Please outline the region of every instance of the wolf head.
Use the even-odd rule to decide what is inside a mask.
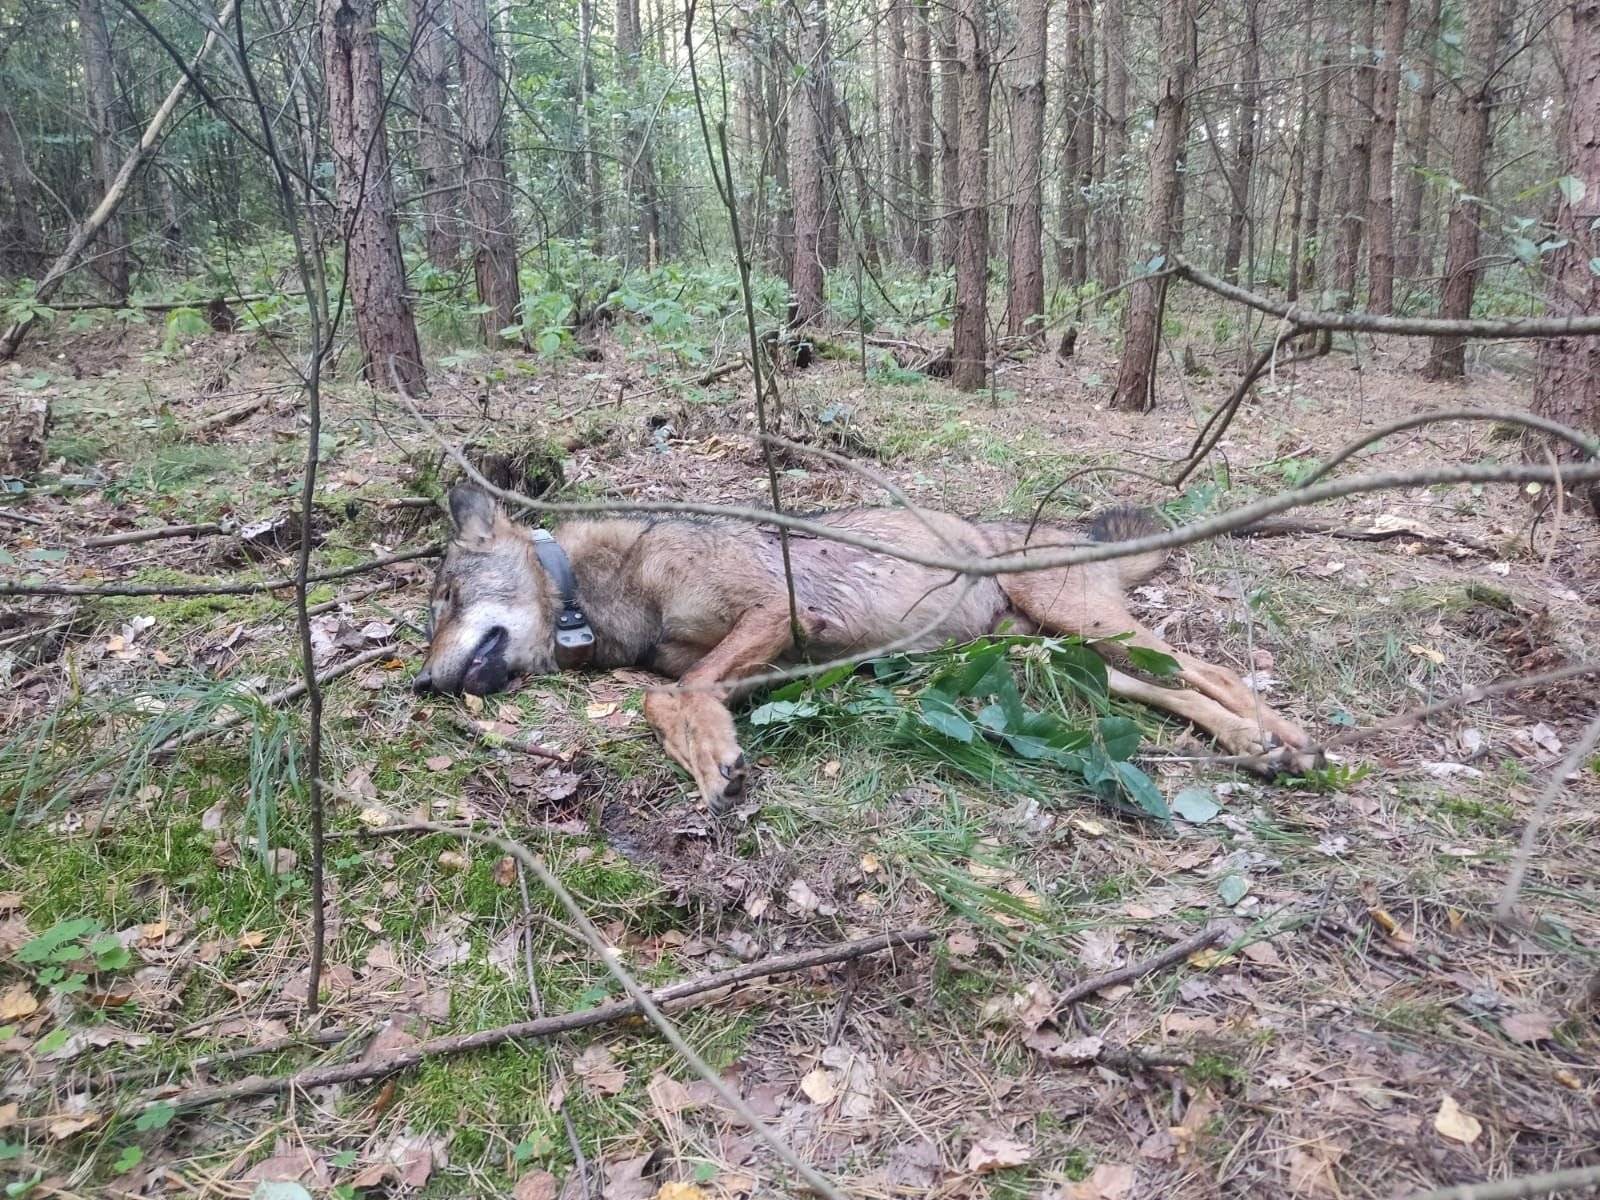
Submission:
[[[516,677],[553,673],[557,668],[554,644],[555,618],[560,606],[556,588],[541,565],[527,531],[511,520],[494,498],[474,487],[463,485],[452,489],[448,501],[453,534],[438,570],[430,598],[430,644],[424,665],[414,682],[415,690],[484,695],[499,691]]]

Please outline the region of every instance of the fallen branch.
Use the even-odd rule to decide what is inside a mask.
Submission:
[[[337,597],[311,606],[308,610],[308,615],[315,616],[334,610],[346,604],[357,603],[385,591],[392,590],[402,585],[403,580],[391,578],[351,595]]]
[[[157,301],[74,301],[53,303],[47,306],[58,312],[67,311],[126,310],[155,313],[170,312],[187,308],[203,309],[209,304],[220,302],[228,305],[260,302],[281,297],[294,298],[298,293],[255,293],[231,297],[222,297]]]
[[[1215,943],[1224,936],[1225,930],[1219,925],[1213,925],[1169,947],[1151,958],[1133,962],[1121,968],[1092,977],[1069,988],[1056,999],[1056,1012],[1059,1013],[1099,991],[1109,987],[1132,982],[1180,962],[1190,955]]]
[[[164,526],[86,538],[81,545],[86,548],[104,548],[166,539],[205,536],[233,532],[237,527],[233,521]]]
[[[258,411],[266,405],[270,394],[278,389],[270,389],[256,397],[202,418],[193,424],[189,431],[191,435],[213,433],[232,426],[241,422]]]
[[[64,279],[77,265],[86,247],[119,210],[137,171],[156,151],[161,144],[163,131],[190,87],[191,79],[218,39],[218,31],[226,27],[235,9],[236,0],[227,0],[180,79],[172,87],[149,121],[142,135],[127,156],[96,207],[74,230],[65,248],[46,272],[29,298],[35,305],[46,306]],[[0,361],[8,361],[15,355],[36,320],[31,310],[27,316],[13,323],[0,337]]]
[[[1223,280],[1178,257],[1175,264],[1176,273],[1193,284],[1222,297],[1278,317],[1304,329],[1426,337],[1447,336],[1498,339],[1547,339],[1600,335],[1600,316],[1549,318],[1466,319],[1417,318],[1358,313],[1324,313],[1265,297]]]
[[[1409,1200],[1521,1200],[1525,1198],[1580,1190],[1600,1185],[1600,1165],[1590,1165],[1495,1181],[1450,1186],[1414,1195]]]
[[[532,738],[518,739],[484,729],[469,717],[457,711],[449,714],[450,723],[468,737],[492,749],[502,749],[563,764],[570,763],[572,759],[571,753],[565,753],[535,742]]]
[[[1487,542],[1466,535],[1442,534],[1399,526],[1380,529],[1358,529],[1311,520],[1269,519],[1236,531],[1231,536],[1243,538],[1314,535],[1361,542],[1378,542],[1401,538],[1407,538],[1428,543],[1455,545],[1481,553],[1488,553],[1493,549]]]
[[[235,727],[249,718],[246,711],[234,711],[222,720],[190,729],[167,740],[153,750],[150,755],[151,761],[158,761],[182,749]],[[389,644],[364,651],[317,674],[316,679],[319,686],[331,682],[363,666],[395,654],[397,646]],[[280,707],[306,694],[308,687],[306,679],[261,698],[261,703],[269,707]]]
[[[19,523],[37,526],[43,526],[47,523],[42,519],[33,515],[9,510],[4,508],[0,508],[0,519],[12,520]]]
[[[423,1041],[375,1059],[310,1067],[284,1076],[252,1077],[225,1084],[173,1094],[167,1087],[140,1097],[145,1104],[162,1100],[178,1109],[188,1110],[244,1098],[376,1079],[413,1067],[428,1059],[492,1047],[512,1041],[533,1041],[638,1015],[643,1007],[631,998],[583,1010]],[[712,974],[658,988],[647,994],[654,1006],[688,1000],[703,1002],[716,992],[773,975],[790,974],[810,968],[848,961],[896,948],[924,944],[934,936],[930,929],[913,929],[778,955]],[[451,828],[439,832],[460,833]]]
[[[169,584],[131,585],[23,584],[0,583],[0,595],[77,596],[103,597],[114,596],[170,596],[245,595],[277,591],[296,586],[294,577],[286,577],[250,583],[219,585],[191,585]],[[398,563],[439,556],[443,548],[439,542],[422,548],[368,560],[348,567],[308,575],[308,583],[328,582],[348,578]]]
[[[1276,338],[1256,357],[1227,400],[1208,420],[1191,445],[1188,458],[1171,482],[1177,488],[1208,455],[1225,434],[1238,410],[1260,376],[1270,370],[1288,366],[1317,357],[1315,353],[1298,354],[1282,362],[1276,362],[1276,356],[1283,341],[1301,332],[1299,323],[1291,323],[1290,328]]]
[[[1503,922],[1513,918],[1522,883],[1532,859],[1538,838],[1549,810],[1571,777],[1584,767],[1600,742],[1600,713],[1596,714],[1579,738],[1548,779],[1528,817],[1500,899],[1496,907],[1496,917]]]

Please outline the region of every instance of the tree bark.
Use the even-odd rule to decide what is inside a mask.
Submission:
[[[1104,37],[1103,41],[1104,89],[1102,112],[1100,184],[1107,197],[1097,215],[1096,278],[1102,289],[1121,285],[1125,273],[1123,184],[1126,164],[1129,92],[1127,18],[1123,0],[1103,0]]]
[[[1046,97],[1045,72],[1048,49],[1048,0],[1023,0],[1018,9],[1018,29],[1011,120],[1011,200],[1008,217],[1008,287],[1007,330],[1012,337],[1041,337],[1044,302],[1042,162]]]
[[[1382,315],[1393,311],[1395,266],[1395,238],[1393,176],[1401,67],[1408,16],[1408,0],[1381,0],[1384,12],[1383,32],[1373,94],[1371,175],[1368,200],[1369,250],[1369,310]]]
[[[579,0],[579,26],[580,54],[579,73],[580,135],[582,140],[584,189],[588,212],[588,240],[593,253],[603,254],[605,245],[605,197],[603,188],[601,159],[596,149],[592,112],[595,101],[596,85],[593,48],[595,13],[593,0]]]
[[[448,99],[450,38],[440,19],[448,0],[408,0],[413,52],[410,67],[413,103],[418,123],[416,154],[418,184],[422,193],[424,242],[429,261],[442,270],[454,269],[462,247],[458,214],[459,165],[456,158]]]
[[[910,123],[902,118],[911,112],[911,91],[905,9],[901,0],[887,0],[889,104],[887,177],[883,189],[887,199],[890,216],[889,226],[895,231],[892,244],[898,253],[909,255],[915,239],[914,221],[910,219],[906,185],[911,172],[913,130]]]
[[[911,93],[912,151],[915,192],[913,203],[915,230],[912,256],[917,266],[925,272],[932,267],[932,239],[929,215],[933,201],[932,165],[934,148],[931,37],[927,0],[914,0],[912,7],[911,42],[912,61],[910,71]]]
[[[474,270],[478,299],[488,310],[481,321],[485,343],[491,347],[524,344],[521,334],[505,335],[500,331],[521,326],[517,243],[504,152],[499,64],[484,0],[453,0],[453,23],[458,52],[462,111],[461,134],[464,156],[463,180],[474,253]]]
[[[789,115],[790,92],[785,88],[784,81],[790,78],[790,70],[780,53],[776,39],[770,39],[764,46],[767,62],[763,73],[766,86],[763,99],[768,132],[766,142],[772,156],[772,177],[777,196],[783,201],[774,214],[771,224],[771,255],[777,273],[787,279],[792,277],[795,254],[792,175],[790,168],[789,142],[792,125]]]
[[[1314,88],[1311,72],[1312,44],[1315,36],[1312,5],[1315,0],[1305,0],[1301,15],[1302,37],[1295,68],[1299,97],[1289,164],[1289,185],[1291,196],[1289,223],[1290,242],[1285,289],[1286,299],[1298,300],[1301,284],[1302,238],[1308,156],[1307,142],[1311,123],[1311,104]]]
[[[416,327],[406,292],[406,277],[394,205],[384,117],[386,104],[375,18],[376,0],[322,0],[321,25],[328,121],[342,231],[347,253],[347,283],[355,316],[364,377],[376,388],[390,390],[398,383],[408,394],[417,395],[427,388]]]
[[[1234,182],[1223,268],[1224,278],[1237,281],[1245,248],[1250,216],[1250,199],[1259,134],[1260,42],[1259,0],[1244,0],[1244,44],[1240,75],[1240,93],[1236,116]],[[1246,272],[1246,286],[1252,284],[1251,273]]]
[[[1600,315],[1600,224],[1600,0],[1581,0],[1573,6],[1565,56],[1566,106],[1564,185],[1554,233],[1566,243],[1551,254],[1547,268],[1547,315],[1553,318]],[[1540,342],[1532,406],[1534,413],[1600,436],[1600,337],[1570,337]],[[1562,445],[1554,450],[1560,457],[1575,458],[1576,450]],[[1589,485],[1590,503],[1595,505],[1600,488]],[[1542,462],[1542,448],[1533,458]]]
[[[1457,107],[1458,127],[1451,174],[1455,193],[1448,216],[1444,273],[1438,316],[1445,318],[1466,318],[1471,312],[1478,272],[1480,200],[1486,185],[1486,163],[1490,146],[1495,86],[1495,64],[1502,20],[1503,0],[1479,0],[1467,8],[1466,78]],[[1425,374],[1432,379],[1456,379],[1464,376],[1464,340],[1459,338],[1434,338]]]
[[[1320,284],[1318,264],[1322,251],[1323,203],[1327,156],[1326,145],[1330,119],[1332,68],[1331,41],[1332,25],[1325,15],[1320,23],[1319,71],[1313,95],[1308,165],[1306,169],[1305,206],[1302,245],[1303,256],[1300,285],[1303,291]],[[1307,17],[1312,16],[1309,4]]]
[[[640,0],[617,0],[615,41],[618,79],[627,98],[628,109],[624,148],[628,159],[627,186],[630,209],[637,219],[636,230],[637,248],[649,268],[660,262],[663,251],[663,230],[653,150],[648,126],[641,108],[645,102],[640,94],[641,82],[642,32],[640,20]]]
[[[987,377],[988,183],[990,64],[986,7],[983,0],[955,0],[954,29],[959,78],[958,211],[959,227],[955,254],[956,282],[951,383],[961,390],[981,389]]]
[[[1437,90],[1438,58],[1437,52],[1442,0],[1431,0],[1428,22],[1422,38],[1421,65],[1421,85],[1416,97],[1405,140],[1405,161],[1398,224],[1395,273],[1398,278],[1408,280],[1427,276],[1432,270],[1431,246],[1425,244],[1423,238],[1423,208],[1428,186],[1424,172],[1428,164],[1431,145],[1433,114]]]
[[[1186,136],[1186,96],[1192,68],[1193,0],[1162,0],[1160,7],[1160,76],[1149,156],[1150,191],[1142,252],[1148,251],[1165,259],[1171,256],[1177,237],[1176,220],[1181,182],[1178,166]],[[1166,279],[1146,279],[1132,284],[1124,327],[1123,346],[1113,407],[1127,411],[1143,411],[1151,405]]]
[[[946,16],[940,24],[939,56],[941,63],[939,90],[939,115],[940,169],[941,179],[939,231],[939,260],[942,267],[949,269],[955,265],[961,210],[958,152],[960,119],[959,68],[956,45],[956,21],[946,8]]]
[[[13,259],[21,274],[31,275],[43,266],[45,252],[44,231],[40,217],[34,180],[12,112],[0,104],[0,168],[11,195],[14,226]]]
[[[88,120],[92,133],[92,159],[95,181],[102,195],[110,189],[122,157],[117,141],[122,122],[108,28],[99,0],[78,0],[78,19],[84,66],[84,81],[88,104]],[[94,270],[112,297],[120,301],[128,297],[131,280],[127,238],[120,210],[110,215],[99,235],[100,252],[95,259]]]
[[[1372,161],[1372,123],[1370,118],[1375,86],[1373,52],[1376,0],[1361,0],[1361,24],[1353,32],[1356,45],[1356,69],[1351,75],[1347,97],[1346,130],[1349,139],[1347,152],[1342,156],[1342,210],[1340,218],[1335,286],[1340,294],[1339,303],[1346,308],[1354,305],[1365,231]]]
[[[819,4],[810,4],[800,13],[801,27],[799,41],[801,74],[793,90],[789,122],[790,132],[789,168],[794,210],[794,250],[790,279],[792,322],[803,325],[818,321],[825,315],[825,281],[822,244],[825,218],[825,171],[824,122],[827,116],[823,82],[823,57],[826,52],[825,16]]]
[[[1088,277],[1086,197],[1093,180],[1094,80],[1090,0],[1066,0],[1063,67],[1064,86],[1063,103],[1066,131],[1064,140],[1060,214],[1061,218],[1058,272],[1066,286],[1078,289]]]

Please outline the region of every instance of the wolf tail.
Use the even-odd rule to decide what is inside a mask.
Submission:
[[[1164,531],[1165,526],[1151,510],[1133,506],[1119,506],[1099,512],[1092,520],[1088,534],[1094,542],[1108,543],[1136,539]],[[1135,586],[1152,576],[1165,562],[1169,552],[1165,550],[1152,550],[1112,560],[1107,564],[1116,569],[1119,584],[1124,588]]]

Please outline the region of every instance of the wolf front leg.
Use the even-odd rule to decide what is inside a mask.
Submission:
[[[744,799],[748,783],[748,765],[737,740],[733,719],[727,705],[739,681],[773,664],[794,645],[787,603],[767,603],[744,611],[720,643],[681,676],[678,684],[648,691],[644,703],[645,714],[669,755],[690,773],[712,813],[723,815]]]

